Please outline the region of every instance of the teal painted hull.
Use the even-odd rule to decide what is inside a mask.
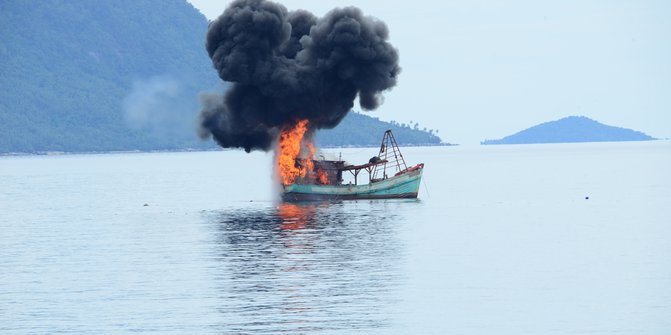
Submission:
[[[284,186],[284,191],[281,198],[286,201],[336,200],[378,199],[409,198],[416,198],[419,190],[423,168],[420,168],[391,178],[380,181],[363,185],[323,185],[301,184],[293,184]]]

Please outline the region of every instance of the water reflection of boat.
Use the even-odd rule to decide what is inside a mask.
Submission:
[[[305,228],[312,220],[315,215],[317,207],[311,205],[301,206],[291,203],[281,203],[278,207],[277,215],[282,221],[282,225],[279,227],[283,230],[299,230]]]
[[[376,199],[409,198],[417,198],[424,165],[423,163],[408,168],[391,130],[387,130],[384,134],[381,146],[378,155],[371,158],[368,163],[360,165],[347,165],[343,160],[314,160],[314,174],[322,174],[326,176],[315,179],[298,180],[294,183],[287,185],[283,185],[282,199],[286,201],[335,200]],[[366,171],[368,176],[368,183],[359,184],[359,175],[360,171]],[[351,173],[353,181],[346,184],[342,181],[344,172]]]

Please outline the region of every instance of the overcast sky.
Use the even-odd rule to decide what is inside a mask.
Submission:
[[[485,139],[500,138],[536,124],[572,115],[583,115],[606,124],[639,130],[657,138],[671,138],[671,1],[625,1],[609,0],[543,1],[533,0],[525,1],[467,0],[390,2],[375,0],[284,0],[279,2],[290,10],[306,9],[319,16],[336,7],[355,6],[387,23],[390,31],[390,41],[399,51],[402,70],[398,85],[385,95],[385,104],[369,115],[400,122],[419,121],[420,126],[438,130],[444,142],[476,144]],[[211,0],[188,0],[209,19],[217,18],[231,1]]]

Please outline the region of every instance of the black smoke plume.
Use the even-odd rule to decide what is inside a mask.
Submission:
[[[201,96],[203,107],[199,119],[201,137],[206,138],[210,135],[223,147],[238,147],[247,150],[268,150],[282,128],[308,118],[311,129],[334,128],[352,108],[357,95],[362,109],[373,110],[380,105],[382,92],[395,86],[400,70],[397,51],[388,41],[388,29],[384,23],[372,17],[364,16],[360,9],[352,7],[334,9],[321,18],[302,10],[290,12],[281,4],[263,0],[239,0],[233,2],[217,19],[210,23],[206,38],[206,49],[221,79],[233,84],[225,94]]]

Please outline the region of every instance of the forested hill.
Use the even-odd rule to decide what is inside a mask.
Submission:
[[[619,127],[605,125],[583,116],[571,116],[559,120],[543,123],[529,128],[509,136],[496,140],[485,140],[481,144],[521,144],[544,143],[563,143],[586,142],[623,141],[639,141],[654,140],[654,138],[641,132]]]
[[[420,129],[419,123],[412,125],[384,122],[370,116],[360,113],[354,112],[350,112],[337,128],[317,131],[316,142],[322,146],[375,146],[380,144],[384,133],[388,129],[392,129],[395,138],[399,145],[437,145],[441,144],[441,140],[435,133],[434,129],[428,130],[425,128]]]
[[[203,15],[184,0],[121,0],[109,1],[63,0],[39,1],[4,0],[0,4],[0,74],[0,151],[91,151],[145,149],[168,149],[199,144],[193,132],[193,117],[198,108],[197,92],[215,86],[218,82],[203,46],[207,22]]]
[[[58,151],[164,150],[194,148],[214,148],[212,141],[202,142],[195,136],[195,119],[199,109],[198,91],[223,90],[223,84],[212,67],[204,47],[207,19],[186,0],[120,0],[110,1],[64,0],[36,1],[2,0],[0,7],[0,153]],[[324,136],[324,145],[367,144],[366,135],[377,140],[380,136],[366,127],[374,123],[383,128],[399,128],[361,115],[367,121],[365,127],[351,121],[334,131],[348,136]],[[409,142],[439,142],[439,138],[417,129],[404,139]],[[351,139],[361,139],[362,143],[352,143]]]

